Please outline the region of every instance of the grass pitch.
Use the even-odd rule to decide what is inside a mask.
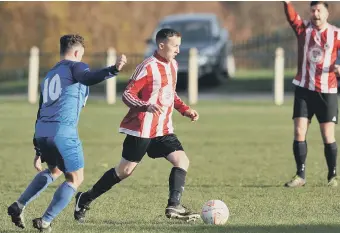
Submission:
[[[266,101],[254,102],[202,101],[196,108],[200,114],[200,120],[196,123],[192,123],[178,114],[174,114],[175,129],[191,161],[182,203],[200,212],[203,202],[212,199],[221,199],[228,205],[231,215],[225,226],[209,226],[200,221],[191,224],[166,219],[164,215],[168,192],[168,178],[171,167],[169,163],[162,159],[153,160],[146,156],[131,177],[117,185],[109,192],[98,199],[91,207],[85,224],[78,224],[73,219],[73,210],[74,200],[53,222],[53,232],[77,232],[81,233],[124,232],[171,232],[244,233],[251,232],[268,233],[325,233],[340,232],[340,191],[326,186],[327,168],[323,153],[323,146],[317,123],[314,118],[308,137],[307,186],[300,189],[286,189],[282,185],[292,177],[295,171],[295,165],[292,153],[292,105],[291,101],[280,107]],[[27,227],[24,231],[15,227],[7,214],[7,206],[16,200],[36,173],[32,165],[34,153],[32,145],[32,138],[37,107],[20,101],[2,101],[0,103],[0,197],[0,232],[35,232],[31,225],[31,220],[42,215],[49,203],[57,186],[63,181],[63,176],[48,188],[39,198],[31,203],[25,210]],[[85,171],[85,181],[79,190],[87,190],[108,169],[113,166],[120,160],[122,143],[125,136],[117,133],[120,121],[127,111],[126,107],[121,104],[109,106],[102,101],[90,101],[82,113],[80,121],[79,130],[84,149],[86,166]],[[340,133],[337,127],[337,139]]]

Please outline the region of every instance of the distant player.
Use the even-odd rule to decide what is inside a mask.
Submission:
[[[176,218],[188,221],[197,219],[201,215],[191,212],[180,204],[182,193],[184,189],[186,175],[189,165],[189,160],[180,142],[174,132],[172,120],[173,108],[193,121],[197,121],[199,117],[198,113],[194,110],[190,108],[180,99],[175,90],[176,86],[178,65],[174,59],[179,52],[179,48],[181,43],[181,36],[179,32],[171,29],[161,29],[156,36],[156,41],[158,48],[154,55],[144,60],[136,69],[130,80],[128,85],[123,94],[123,101],[130,109],[128,113],[121,123],[119,131],[127,135],[123,144],[122,158],[119,164],[105,173],[89,191],[83,193],[79,192],[76,196],[76,202],[74,214],[75,219],[82,222],[91,202],[109,190],[117,183],[130,176],[145,154],[152,158],[166,158],[173,166],[169,179],[169,197],[165,213],[166,217],[171,218]]]
[[[340,29],[328,23],[328,3],[321,1],[312,1],[310,4],[310,21],[303,21],[294,9],[290,1],[284,2],[284,8],[288,21],[295,32],[298,42],[298,71],[296,76],[293,81],[295,88],[294,110],[293,114],[294,124],[294,135],[293,150],[297,168],[296,174],[293,179],[285,184],[286,187],[299,187],[304,186],[306,182],[305,173],[307,150],[306,134],[312,118],[315,115],[320,125],[320,129],[324,145],[324,152],[328,167],[328,186],[337,186],[336,172],[337,146],[335,138],[335,125],[338,121],[338,108],[337,85],[336,73],[338,73],[338,68],[335,64],[340,46]]]
[[[82,108],[85,104],[89,93],[89,86],[99,83],[113,76],[117,75],[126,62],[126,57],[123,55],[118,59],[116,65],[96,71],[90,71],[88,65],[81,62],[84,51],[84,38],[78,35],[66,35],[60,38],[60,53],[61,59],[48,73],[41,83],[41,90],[39,108],[35,128],[34,143],[36,154],[34,161],[34,166],[39,172],[19,198],[18,200],[8,207],[8,213],[11,217],[13,223],[20,228],[25,228],[23,213],[24,207],[33,200],[64,172],[66,181],[59,186],[54,195],[53,199],[42,217],[33,220],[33,227],[41,231],[51,231],[51,222],[68,204],[71,201],[72,197],[83,180],[84,159],[82,145],[79,137],[77,128],[80,114]],[[42,171],[41,162],[46,162],[49,169]]]

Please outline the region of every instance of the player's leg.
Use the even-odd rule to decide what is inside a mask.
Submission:
[[[304,186],[306,182],[305,179],[305,171],[307,152],[307,144],[306,137],[309,125],[312,118],[314,114],[313,106],[309,104],[310,100],[310,92],[308,89],[297,87],[295,91],[294,104],[293,114],[294,126],[294,131],[293,152],[297,170],[295,176],[289,182],[285,183],[285,187],[299,187]]]
[[[201,216],[198,214],[193,212],[187,208],[181,205],[181,200],[182,194],[184,190],[185,182],[186,177],[189,166],[189,160],[181,144],[176,135],[171,134],[164,136],[155,138],[151,143],[148,151],[148,155],[152,158],[165,157],[173,166],[170,173],[169,178],[169,194],[168,203],[166,208],[165,213],[168,218],[175,218],[184,220],[188,221],[197,219]]]
[[[50,204],[45,212],[41,218],[37,218],[33,220],[33,227],[39,229],[40,231],[44,230],[49,231],[51,230],[51,223],[56,216],[68,205],[76,191],[83,181],[84,177],[83,171],[84,165],[84,159],[82,147],[80,140],[76,138],[74,140],[73,138],[55,137],[54,142],[60,154],[58,158],[58,166],[65,174],[66,181],[60,185],[54,194],[53,198]]]
[[[86,212],[89,208],[90,203],[96,199],[103,194],[110,190],[113,186],[117,184],[122,180],[130,176],[138,164],[142,159],[147,149],[150,142],[150,139],[141,138],[127,135],[124,141],[123,145],[122,158],[120,162],[116,167],[112,168],[104,173],[104,174],[96,183],[91,189],[86,192],[79,192],[76,196],[76,201],[74,215],[75,219],[80,222],[84,222]]]
[[[336,178],[337,149],[337,145],[335,137],[335,125],[338,121],[338,103],[337,94],[326,94],[318,93],[318,98],[315,102],[317,107],[316,116],[320,124],[320,129],[324,145],[324,153],[326,160],[328,168],[328,177],[327,175],[328,182],[328,186],[334,187],[338,185]]]
[[[42,192],[47,188],[47,186],[57,179],[62,173],[58,168],[53,166],[49,166],[49,168],[42,171],[38,173],[22,194],[17,201],[18,205],[23,208],[23,207],[27,206],[30,202],[37,198],[40,194]]]
[[[53,148],[49,147],[47,142],[47,138],[40,138],[37,140],[40,146],[41,150],[41,156],[42,161],[46,161],[49,168],[43,171],[39,172],[18,199],[17,201],[12,204],[8,207],[8,215],[10,215],[13,223],[17,226],[21,228],[25,227],[23,211],[26,206],[32,201],[37,198],[40,194],[42,192],[47,188],[49,184],[56,180],[62,173],[56,166],[54,159],[53,161],[54,153]]]

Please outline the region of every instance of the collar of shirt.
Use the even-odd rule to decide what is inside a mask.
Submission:
[[[167,64],[169,64],[169,61],[167,60],[163,57],[158,54],[157,51],[155,51],[153,56],[158,60]]]

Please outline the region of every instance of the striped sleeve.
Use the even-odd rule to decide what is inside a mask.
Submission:
[[[336,27],[334,27],[335,29],[334,30],[336,33],[336,39],[335,43],[338,51],[340,50],[340,29]]]
[[[147,70],[145,66],[141,65],[136,68],[136,69],[134,73],[130,79],[128,84],[122,96],[122,99],[125,104],[129,107],[136,110],[141,112],[145,112],[147,109],[149,105],[149,103],[140,99],[138,96],[138,94],[142,88],[146,85],[147,81]]]
[[[284,3],[284,8],[287,19],[289,23],[293,29],[295,31],[296,35],[300,35],[305,29],[305,24],[304,22],[295,10],[292,4],[293,3]]]
[[[175,91],[174,102],[174,108],[183,115],[185,111],[187,111],[189,108],[190,107],[186,105],[177,94]]]

